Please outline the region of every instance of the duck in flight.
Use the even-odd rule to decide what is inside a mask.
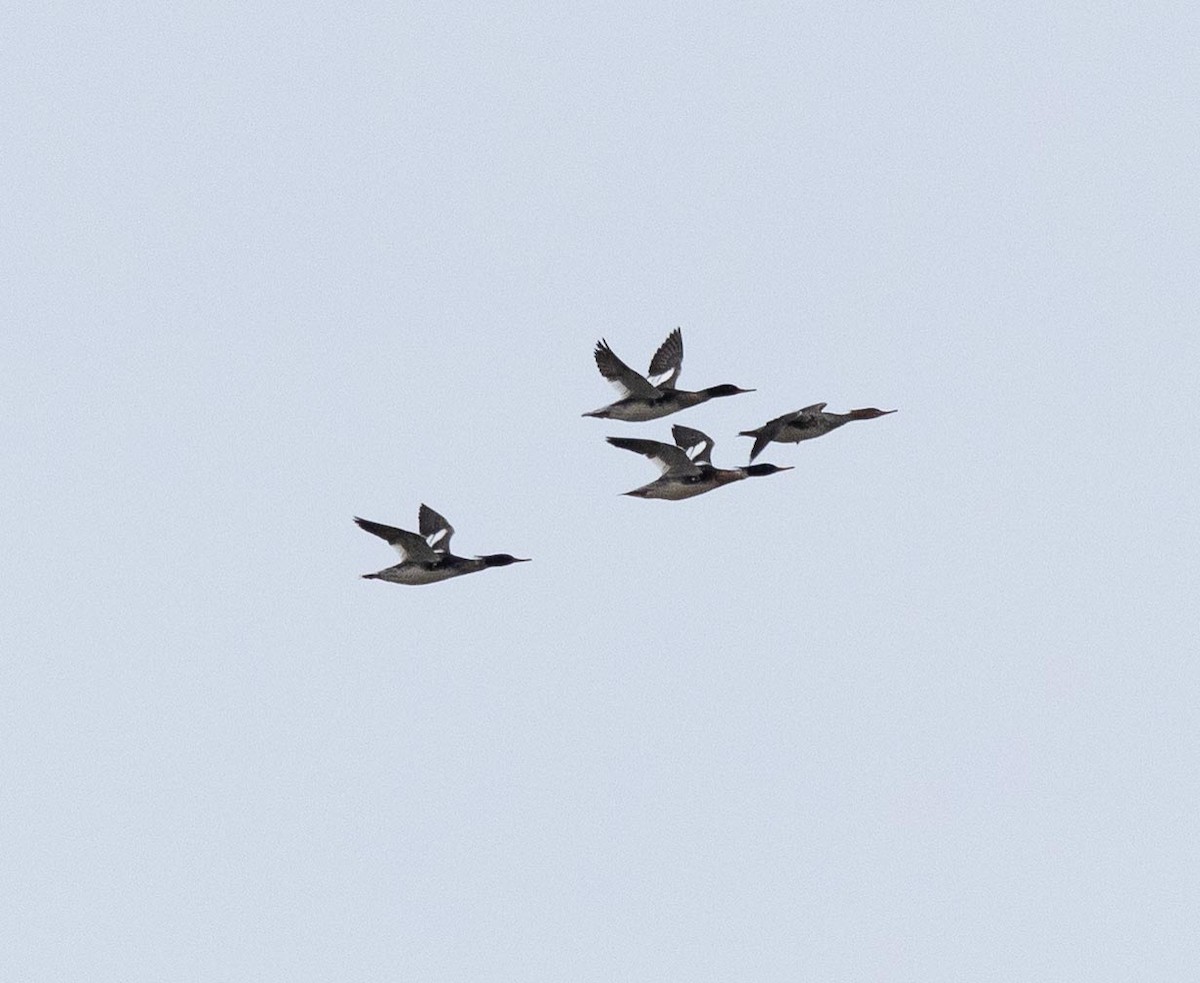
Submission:
[[[620,437],[607,437],[608,442],[617,447],[638,453],[655,461],[662,470],[662,475],[655,481],[623,494],[650,499],[683,500],[749,477],[763,476],[791,469],[770,464],[759,464],[729,469],[715,468],[711,462],[711,454],[714,444],[713,440],[701,431],[677,425],[672,430],[675,445],[652,440]]]
[[[749,461],[753,460],[770,442],[795,443],[821,436],[853,420],[871,419],[896,412],[896,410],[886,411],[871,407],[852,410],[846,413],[824,412],[825,403],[818,403],[773,419],[759,428],[740,432],[739,436],[750,436],[755,438]]]
[[[695,391],[676,389],[675,384],[681,371],[683,348],[681,329],[677,327],[659,347],[650,364],[648,378],[627,366],[602,339],[596,345],[594,356],[601,375],[615,385],[622,397],[615,402],[582,416],[633,422],[653,420],[705,402],[713,398],[730,396],[755,391],[726,384]],[[666,375],[661,381],[654,383],[650,379]]]
[[[363,529],[385,540],[401,554],[402,562],[374,573],[364,574],[363,579],[377,579],[405,585],[424,585],[479,571],[491,567],[506,566],[516,562],[529,562],[506,554],[493,554],[467,558],[454,555],[448,549],[454,529],[442,516],[422,503],[419,512],[419,534],[357,517],[353,520]]]

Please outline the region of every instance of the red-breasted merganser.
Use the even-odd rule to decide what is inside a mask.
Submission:
[[[886,411],[874,408],[860,408],[844,413],[824,412],[825,403],[818,403],[774,419],[756,429],[740,432],[740,436],[750,436],[756,438],[749,458],[751,462],[769,442],[794,443],[821,436],[853,420],[871,419],[896,412],[896,410]]]
[[[402,562],[374,573],[364,574],[363,579],[377,579],[405,585],[424,585],[479,571],[491,567],[505,566],[518,562],[529,562],[506,554],[496,554],[465,558],[450,553],[448,548],[454,529],[443,517],[422,503],[419,514],[420,534],[356,517],[354,521],[364,530],[384,539],[401,554]]]
[[[648,376],[667,376],[655,384],[623,363],[603,339],[598,342],[594,353],[596,364],[602,376],[614,384],[623,397],[615,402],[583,416],[638,422],[656,419],[705,402],[713,398],[730,396],[755,391],[725,384],[693,392],[674,388],[681,370],[683,348],[681,329],[676,328],[661,345],[651,361]]]
[[[657,480],[624,494],[637,497],[673,500],[680,500],[693,497],[748,477],[762,476],[792,469],[771,464],[760,464],[728,469],[715,468],[711,462],[711,454],[714,444],[713,440],[701,431],[677,425],[672,428],[675,445],[652,440],[608,436],[607,441],[614,446],[641,454],[655,461],[664,472]],[[698,447],[690,457],[687,452]]]

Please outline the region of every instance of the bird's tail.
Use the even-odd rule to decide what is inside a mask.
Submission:
[[[750,454],[749,460],[752,462],[771,440],[775,432],[769,432],[769,426],[764,426],[755,429],[739,432],[739,436],[746,436],[753,437],[755,441]]]

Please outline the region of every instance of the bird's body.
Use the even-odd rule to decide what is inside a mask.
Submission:
[[[364,574],[363,579],[378,579],[393,583],[408,585],[424,585],[438,582],[492,567],[527,561],[507,554],[484,555],[470,558],[457,556],[449,552],[449,542],[455,530],[444,518],[426,505],[422,505],[419,514],[420,534],[356,517],[354,521],[364,530],[382,538],[401,554],[402,562],[374,573]]]
[[[581,415],[630,422],[642,422],[660,418],[716,398],[754,391],[726,384],[697,391],[680,390],[674,387],[681,370],[683,347],[681,330],[677,328],[665,340],[650,363],[648,377],[667,376],[656,383],[627,366],[612,350],[604,339],[597,343],[594,355],[599,372],[622,393],[622,399],[596,410]]]
[[[474,571],[461,565],[448,563],[444,559],[431,562],[407,561],[376,572],[362,575],[364,579],[377,579],[393,583],[416,586],[435,583]]]
[[[674,426],[672,432],[675,441],[674,445],[652,440],[618,437],[607,438],[610,444],[645,456],[655,461],[663,472],[659,479],[624,494],[649,499],[681,500],[697,496],[748,477],[763,476],[791,469],[768,464],[762,464],[729,469],[717,468],[711,464],[712,439],[700,431],[681,426]],[[697,447],[701,448],[689,457],[687,451]]]
[[[796,443],[821,436],[851,421],[877,418],[897,411],[884,411],[871,407],[852,410],[846,413],[828,412],[824,410],[826,403],[819,403],[773,419],[759,428],[740,432],[739,435],[755,437],[755,441],[750,456],[750,462],[771,442]]]

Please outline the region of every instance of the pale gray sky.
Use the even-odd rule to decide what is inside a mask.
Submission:
[[[286,5],[43,4],[5,15],[0,316],[0,817],[0,979],[19,981],[1113,981],[1195,981],[1200,970],[1198,573],[1200,537],[1196,10],[1193,4],[439,4],[301,3]],[[901,411],[762,458],[797,469],[677,504],[619,497],[655,474],[649,462],[603,443],[609,433],[666,439],[674,421],[712,433],[717,464],[744,464],[750,443],[737,432],[814,401]],[[639,368],[676,324],[685,330],[684,387],[730,382],[758,390],[643,426],[579,418],[612,397],[590,358],[597,337]],[[386,544],[354,528],[352,514],[412,529],[423,500],[454,522],[458,552],[513,552],[535,562],[419,589],[358,580],[394,560]]]

